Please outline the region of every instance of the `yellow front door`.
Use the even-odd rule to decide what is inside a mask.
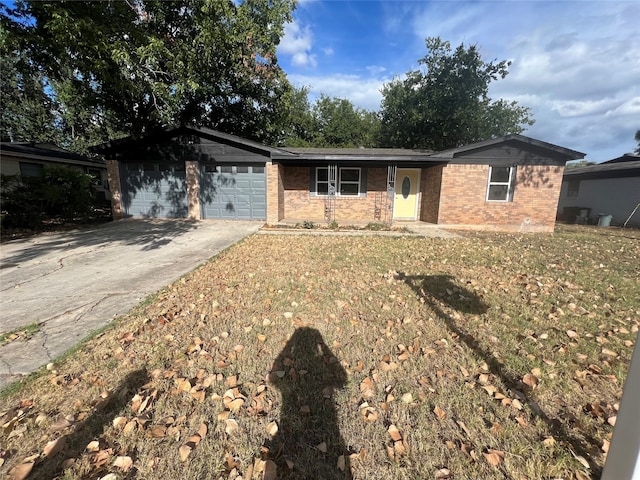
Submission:
[[[420,174],[420,169],[404,169],[398,168],[396,176],[394,207],[394,219],[405,220],[416,220],[417,216],[418,198]]]

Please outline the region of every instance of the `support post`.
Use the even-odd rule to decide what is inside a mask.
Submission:
[[[198,161],[186,160],[185,165],[187,188],[188,214],[188,218],[192,220],[198,220],[201,218],[200,201],[200,166]]]
[[[606,461],[601,480],[640,479],[640,353],[636,343],[624,388],[620,409],[616,420],[616,424]]]
[[[119,168],[119,164],[117,160],[110,159],[106,160],[108,181],[111,194],[111,203],[112,215],[114,220],[119,220],[123,218],[123,216],[121,182]]]

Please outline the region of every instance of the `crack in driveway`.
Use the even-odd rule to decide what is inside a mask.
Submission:
[[[87,302],[69,309],[61,313],[48,318],[37,323],[40,325],[46,325],[51,322],[59,318],[85,308],[85,307],[90,306],[86,311],[82,313],[77,317],[69,323],[76,323],[88,314],[92,312],[95,308],[97,306],[104,301],[115,296],[122,295],[129,293],[136,293],[134,292],[113,292],[104,294],[99,298]],[[69,298],[75,298],[70,296]]]
[[[43,330],[41,331],[42,335],[42,341],[41,345],[42,349],[47,357],[48,360],[52,360],[52,355],[47,345],[48,335],[46,331]],[[28,344],[29,340],[27,340]]]
[[[22,328],[37,319],[41,327],[39,332],[24,343],[20,340],[0,346],[0,388],[5,384],[6,372],[26,374],[56,358],[95,330],[113,321],[113,316],[125,314],[145,297],[162,288],[208,260],[214,255],[258,230],[263,222],[227,221],[204,221],[200,222],[141,220],[126,220],[106,225],[96,230],[78,232],[71,235],[50,235],[41,246],[30,242],[12,244],[10,249],[0,251],[0,262],[19,263],[19,267],[3,270],[0,303],[3,315],[12,328]]]
[[[73,253],[69,255],[59,258],[56,262],[59,266],[56,268],[38,275],[34,277],[14,284],[10,286],[0,290],[0,292],[23,286],[27,284],[41,279],[45,277],[55,273],[61,270],[65,267],[64,261],[69,258],[83,255],[92,253],[98,250],[96,248],[86,251]]]
[[[12,370],[12,366],[5,360],[6,359],[0,358],[0,363],[4,364],[8,374],[4,374],[7,375],[13,375]]]

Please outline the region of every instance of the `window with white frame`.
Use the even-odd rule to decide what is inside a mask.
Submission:
[[[509,202],[513,201],[516,167],[495,167],[491,166],[489,172],[489,177],[486,201]]]
[[[344,196],[360,196],[361,192],[361,178],[362,180],[361,168],[357,167],[339,167],[336,182],[336,189],[337,195]],[[315,194],[319,196],[328,195],[329,187],[328,167],[317,167],[315,170]]]
[[[339,168],[339,180],[338,191],[340,195],[347,196],[358,196],[360,193],[360,168]]]
[[[316,186],[315,191],[317,195],[328,195],[328,188],[329,184],[328,173],[328,167],[316,167]]]

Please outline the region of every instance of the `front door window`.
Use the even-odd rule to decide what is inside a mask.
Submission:
[[[411,191],[411,182],[409,177],[405,176],[402,182],[401,190],[403,198],[403,199],[407,200],[409,196]]]

